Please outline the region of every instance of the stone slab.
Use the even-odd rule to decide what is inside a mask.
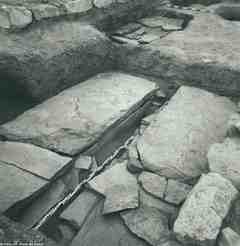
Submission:
[[[148,128],[144,131],[143,136],[139,138],[138,144],[138,148],[143,165],[146,169],[169,178],[186,180],[195,178],[208,171],[207,154],[208,148],[214,143],[223,140],[227,132],[227,123],[230,116],[236,109],[235,104],[225,97],[220,97],[206,91],[192,87],[182,86],[171,99],[167,105],[160,111],[155,119]]]
[[[33,143],[42,147],[50,149],[70,155],[74,155],[83,151],[95,143],[102,134],[116,123],[125,118],[137,108],[151,94],[155,87],[154,83],[148,80],[130,75],[116,72],[112,73],[106,73],[100,74],[63,92],[32,109],[26,112],[14,120],[1,126],[0,129],[0,135],[4,135],[9,139]]]
[[[47,181],[40,178],[24,171],[16,167],[7,164],[0,161],[0,213],[2,213],[9,209],[18,203],[24,204],[30,201],[33,196],[37,196],[39,193],[48,183]]]
[[[177,237],[184,245],[193,244],[197,246],[201,246],[205,245],[210,246],[215,245],[218,235],[221,229],[222,223],[229,211],[233,201],[237,198],[238,192],[231,182],[220,175],[216,173],[210,173],[202,176],[196,186],[194,187],[181,209],[177,219],[174,225],[174,232],[176,233]]]
[[[59,173],[63,173],[63,169],[66,169],[71,163],[71,158],[61,156],[53,152],[38,147],[30,144],[13,142],[0,142],[0,161],[8,163],[18,167],[24,170],[33,174],[41,177],[45,179],[50,180],[56,177]]]

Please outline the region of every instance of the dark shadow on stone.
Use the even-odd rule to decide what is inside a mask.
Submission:
[[[36,104],[33,100],[33,99],[29,97],[24,89],[25,88],[20,88],[19,85],[10,78],[7,76],[1,76],[0,79],[0,124],[2,124],[13,119]]]
[[[240,5],[238,6],[234,6],[235,5],[231,6],[220,6],[220,7],[216,9],[215,13],[223,18],[227,20],[234,21],[240,21]]]

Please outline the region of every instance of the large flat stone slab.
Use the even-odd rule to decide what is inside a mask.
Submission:
[[[147,169],[169,178],[182,179],[184,180],[198,177],[202,173],[208,171],[207,159],[206,155],[209,147],[216,142],[222,141],[227,131],[227,122],[230,116],[235,111],[235,104],[225,97],[220,97],[206,91],[197,88],[182,86],[165,107],[160,111],[155,119],[148,128],[144,131],[143,135],[138,142],[138,148],[143,165]]]
[[[0,213],[4,212],[18,203],[20,207],[21,206],[31,200],[32,197],[36,197],[39,193],[49,182],[40,178],[11,165],[9,165],[0,161]]]
[[[185,245],[191,244],[199,246],[205,245],[210,246],[215,245],[217,237],[219,233],[224,219],[228,213],[232,203],[236,199],[238,192],[231,182],[220,175],[215,173],[210,173],[207,175],[203,175],[188,197],[181,209],[178,217],[174,225],[174,231],[176,234],[178,239]]]
[[[71,161],[71,158],[61,156],[53,152],[38,147],[30,144],[21,143],[13,142],[0,142],[0,159],[1,161],[18,167],[19,168],[48,180],[50,180],[57,176],[58,174],[63,172]]]
[[[74,155],[81,152],[95,143],[105,131],[110,129],[118,122],[124,119],[137,109],[148,98],[155,87],[154,83],[145,79],[121,73],[104,73],[90,79],[71,88],[66,90],[25,113],[14,120],[3,125],[0,130],[0,135],[3,135],[9,139],[33,143],[42,147],[50,149],[70,155]]]
[[[207,88],[209,90],[223,95],[234,96],[240,95],[240,63],[238,55],[240,51],[239,43],[240,39],[239,33],[240,29],[239,21],[230,21],[220,17],[216,14],[211,13],[195,12],[193,16],[189,15],[189,19],[193,18],[184,30],[172,32],[160,38],[156,38],[146,45],[133,44],[129,45],[124,44],[119,46],[119,64],[124,71],[133,71],[148,75],[162,78],[167,81],[166,86],[192,85],[203,88]],[[182,10],[165,9],[159,8],[159,11],[155,11],[161,16],[174,16],[182,14]],[[159,36],[161,31],[159,30]]]
[[[134,208],[138,207],[138,186],[137,181],[135,176],[128,172],[127,167],[127,163],[126,161],[122,163],[118,163],[104,172],[97,176],[89,182],[89,186],[93,189],[106,197],[104,204],[104,208],[103,212],[104,214],[116,212],[127,209]]]

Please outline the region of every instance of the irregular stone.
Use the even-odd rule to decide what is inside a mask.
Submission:
[[[81,228],[86,219],[96,205],[101,199],[101,197],[93,192],[88,190],[84,190],[69,206],[65,209],[61,215],[61,219],[62,218],[68,221],[74,225],[77,229]]]
[[[75,0],[73,1],[68,1],[64,3],[64,6],[68,14],[69,13],[74,14],[87,12],[89,10],[93,7],[92,5],[92,1],[90,0]]]
[[[237,189],[240,189],[240,165],[239,161],[240,155],[240,140],[237,138],[226,138],[224,142],[223,143],[219,143],[213,144],[209,150],[208,155],[208,157],[209,167],[212,172],[215,172],[220,174],[231,181]]]
[[[169,179],[167,183],[167,186],[165,196],[165,200],[170,203],[173,203],[177,205],[181,204],[186,198],[191,190],[192,188],[192,186],[187,184],[185,184],[176,180]]]
[[[175,217],[177,213],[177,209],[178,210],[174,205],[167,203],[166,202],[151,195],[145,191],[141,188],[139,190],[139,201],[141,206],[146,207],[144,206],[151,207],[155,208],[159,210],[165,214],[169,216],[169,215]]]
[[[231,228],[227,227],[228,228],[223,229],[220,235],[219,242],[218,241],[218,246],[238,246],[240,243],[240,235],[233,231]]]
[[[154,246],[161,245],[162,242],[166,241],[169,236],[168,220],[167,216],[166,216],[158,210],[154,208],[146,207],[143,207],[136,209],[122,212],[121,215],[125,223],[130,230],[131,231],[139,237],[145,240],[149,243]]]
[[[143,172],[139,175],[138,180],[139,184],[140,183],[144,190],[157,197],[158,198],[164,198],[165,193],[167,185],[167,181],[165,177],[160,177],[160,176],[153,173],[147,172]]]
[[[33,4],[30,8],[33,13],[34,18],[39,21],[39,20],[47,18],[51,18],[59,16],[63,14],[63,13],[60,8],[59,8],[56,6],[48,4],[36,4],[38,5]]]
[[[223,140],[227,131],[227,122],[230,116],[236,109],[234,104],[227,98],[217,96],[206,91],[197,88],[182,86],[167,104],[158,114],[156,118],[148,128],[144,131],[143,136],[139,138],[138,144],[138,148],[143,166],[147,169],[169,178],[185,180],[195,178],[203,173],[208,171],[207,154],[208,149],[212,144]]]
[[[142,78],[120,73],[104,73],[97,76],[66,90],[25,113],[14,120],[1,126],[0,129],[0,135],[5,135],[8,139],[34,143],[40,146],[70,155],[74,155],[80,153],[97,142],[103,133],[110,129],[114,132],[114,123],[124,121],[147,100],[151,97],[154,89],[154,83]]]
[[[38,147],[30,144],[21,143],[13,142],[0,142],[0,161],[16,166],[31,173],[39,176],[45,179],[50,180],[54,178],[58,175],[62,173],[64,169],[66,169],[71,163],[71,158],[61,156],[53,152]]]
[[[232,203],[235,199],[238,194],[237,190],[234,187],[231,182],[224,178],[220,175],[215,173],[210,173],[202,176],[197,184],[193,189],[181,209],[178,217],[174,225],[174,231],[176,234],[178,239],[185,245],[192,244],[201,246],[204,245],[215,245],[216,239],[220,231],[223,220],[226,216],[230,208]]]
[[[75,168],[85,170],[90,170],[92,165],[92,157],[88,156],[80,155],[75,162]]]
[[[0,238],[1,244],[6,245],[13,245],[17,243],[19,245],[29,245],[30,242],[32,242],[36,245],[43,245],[54,246],[58,245],[51,240],[47,238],[41,232],[27,228],[24,226],[18,223],[14,222],[10,220],[6,217],[1,215],[0,220],[0,228],[2,232],[1,234],[0,232]]]
[[[151,42],[146,48],[143,44],[139,48],[120,45],[118,54],[119,60],[119,67],[125,71],[134,72],[138,72],[150,76],[154,76],[165,80],[166,87],[177,87],[180,85],[190,85],[204,88],[210,91],[227,96],[239,96],[240,90],[240,61],[238,55],[240,52],[239,42],[240,38],[238,34],[240,30],[239,22],[226,20],[212,13],[198,13],[185,14],[186,26],[184,30],[177,32],[172,32],[164,37]],[[181,10],[174,10],[175,15],[182,14]]]
[[[19,206],[23,206],[31,201],[33,197],[36,197],[39,193],[48,183],[47,181],[22,170],[14,166],[4,163],[0,161],[0,213],[2,213],[9,209],[15,205],[20,204]]]
[[[33,227],[34,225],[40,221],[40,220],[49,210],[51,208],[63,199],[65,195],[67,188],[64,183],[60,180],[57,180],[51,184],[45,192],[41,194],[29,205],[21,212],[20,216],[18,215],[17,221],[29,227]]]
[[[101,201],[91,213],[86,220],[83,226],[77,235],[74,239],[71,246],[77,246],[81,245],[88,246],[124,246],[129,245],[148,246],[148,244],[142,240],[136,237],[131,233],[129,231],[126,227],[118,214],[115,214],[106,216],[102,216],[103,205]]]
[[[79,25],[79,21],[50,21],[47,25],[39,25],[27,29],[23,32],[10,33],[0,32],[0,61],[0,78],[2,78],[4,83],[9,83],[10,89],[13,85],[25,95],[38,101],[42,101],[60,92],[64,89],[74,85],[97,73],[104,71],[112,66],[113,62],[111,55],[113,50],[113,46],[110,40],[102,33],[91,26],[84,24]],[[4,78],[8,78],[7,82]]]
[[[164,30],[169,31],[176,31],[181,30],[183,29],[184,19],[171,18],[163,16],[156,16],[152,17],[147,17],[139,20],[140,23],[146,26],[154,28],[155,27],[162,27]]]
[[[109,6],[116,1],[114,0],[94,0],[94,6],[98,7],[99,8],[105,8]]]
[[[89,182],[89,186],[96,191],[106,196],[106,200],[105,200],[103,213],[105,214],[119,211],[130,208],[134,208],[138,207],[138,186],[136,178],[131,174],[127,170],[126,166],[127,162],[115,164],[114,166],[97,176]]]
[[[25,27],[29,25],[32,21],[32,13],[26,8],[22,6],[15,6],[7,5],[3,5],[1,6],[0,7],[0,19],[2,22],[0,23],[0,27],[4,28],[5,29],[20,29]]]
[[[142,27],[142,25],[138,23],[130,23],[126,25],[125,25],[114,32],[114,34],[123,35],[124,35],[134,32],[138,30]]]

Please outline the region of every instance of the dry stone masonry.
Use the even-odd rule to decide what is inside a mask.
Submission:
[[[240,107],[239,98],[240,92],[239,36],[240,6],[238,1],[231,0],[151,0],[0,0],[0,245],[83,246],[240,246]]]

